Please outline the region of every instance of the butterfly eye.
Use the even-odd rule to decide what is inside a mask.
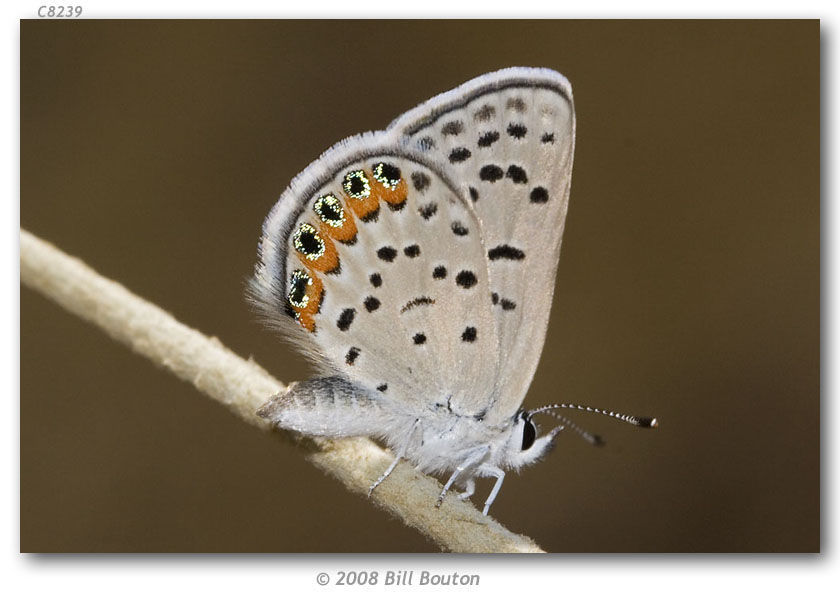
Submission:
[[[371,189],[369,181],[364,172],[360,170],[356,170],[345,175],[343,182],[343,187],[347,194],[356,199],[364,199],[370,196]]]
[[[324,242],[313,227],[307,223],[302,223],[294,235],[293,242],[295,249],[302,254],[309,260],[316,260],[324,254],[325,250],[325,246]]]
[[[339,200],[333,194],[327,194],[317,199],[314,205],[314,210],[321,221],[334,228],[340,228],[345,222],[345,218],[344,211]]]
[[[401,180],[401,173],[399,168],[389,163],[379,163],[374,166],[373,170],[374,178],[386,188],[392,190],[396,189]]]
[[[526,417],[524,420],[523,437],[521,450],[524,451],[529,449],[533,444],[536,438],[536,428],[532,422]]]
[[[306,272],[298,269],[293,272],[290,281],[290,290],[288,296],[289,303],[296,308],[303,309],[309,304],[309,297],[306,293],[307,286],[312,284],[312,280]]]

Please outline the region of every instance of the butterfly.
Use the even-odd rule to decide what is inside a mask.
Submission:
[[[438,507],[454,484],[463,490],[463,500],[474,494],[476,477],[496,478],[483,510],[486,515],[503,482],[506,469],[518,469],[539,459],[553,447],[556,436],[568,426],[594,442],[598,440],[553,411],[566,407],[601,412],[638,426],[655,427],[656,420],[563,403],[526,411],[522,404],[535,372],[545,340],[570,190],[575,140],[575,114],[571,86],[564,76],[549,69],[516,67],[485,74],[407,111],[383,131],[362,134],[337,143],[294,179],[266,218],[250,292],[262,315],[315,363],[320,376],[295,384],[262,407],[258,414],[279,428],[325,437],[371,436],[393,449],[395,459],[370,489],[371,493],[404,458],[427,474],[450,474],[437,501]],[[543,413],[557,417],[561,423],[540,437],[533,416]]]

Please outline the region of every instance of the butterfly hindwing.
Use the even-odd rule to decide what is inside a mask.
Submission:
[[[442,408],[465,414],[479,413],[493,394],[499,352],[496,320],[493,314],[486,251],[476,213],[435,165],[396,147],[376,147],[376,137],[368,135],[343,142],[310,166],[291,186],[267,220],[261,245],[261,264],[252,287],[267,311],[284,312],[312,353],[320,358],[321,366],[365,389],[397,413],[419,415]]]
[[[569,195],[575,136],[575,122],[571,88],[564,76],[546,69],[513,68],[482,76],[433,99],[400,117],[388,129],[407,146],[438,162],[443,173],[458,184],[460,194],[471,203],[479,219],[485,240],[491,284],[492,307],[500,335],[500,369],[493,414],[501,419],[507,418],[520,406],[536,369],[545,339]]]

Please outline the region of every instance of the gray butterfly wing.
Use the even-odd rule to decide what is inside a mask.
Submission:
[[[428,415],[428,411],[447,410],[472,415],[494,395],[495,376],[498,366],[498,335],[490,297],[488,262],[476,214],[434,164],[380,141],[388,136],[372,134],[346,140],[326,153],[295,179],[267,218],[260,247],[260,262],[251,288],[267,315],[280,315],[276,322],[290,331],[328,374],[337,374],[363,389],[395,415]],[[369,434],[378,433],[373,422]]]
[[[560,74],[547,69],[515,68],[487,74],[434,98],[397,119],[388,129],[407,146],[440,163],[442,172],[457,184],[463,197],[469,199],[480,221],[487,250],[494,313],[500,337],[498,394],[491,415],[501,419],[509,417],[521,404],[535,372],[545,339],[570,189],[575,135],[575,117],[570,83]]]

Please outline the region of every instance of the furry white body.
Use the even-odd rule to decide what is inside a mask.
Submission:
[[[280,428],[317,436],[339,438],[365,435],[379,439],[424,472],[434,474],[445,474],[460,465],[482,448],[486,448],[481,460],[477,462],[475,475],[488,476],[479,470],[483,463],[494,467],[516,469],[537,459],[548,450],[552,435],[541,438],[527,451],[521,451],[524,420],[507,419],[498,425],[492,426],[471,416],[454,414],[448,407],[440,407],[420,418],[409,412],[397,412],[383,402],[373,399],[374,394],[361,390],[335,378],[318,378],[294,384],[290,390],[267,404],[259,413]]]

